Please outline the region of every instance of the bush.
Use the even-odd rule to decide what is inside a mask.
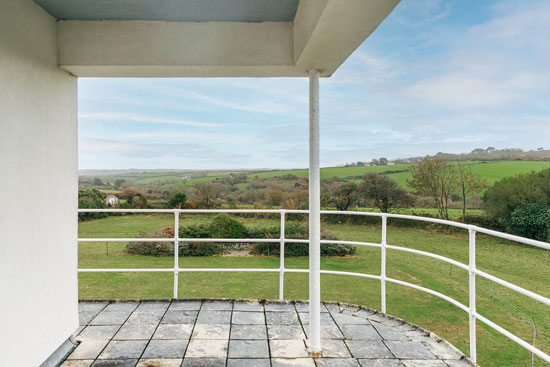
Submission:
[[[127,244],[126,248],[128,253],[132,254],[150,256],[174,256],[174,246],[172,242],[146,242],[132,241]],[[224,252],[222,245],[214,243],[205,243],[189,242],[189,243],[179,243],[179,256],[210,256]],[[203,225],[196,225],[180,229],[180,236],[187,238],[209,238],[208,226]],[[140,234],[140,238],[170,238],[174,237],[174,227],[166,227],[155,231]]]
[[[489,187],[483,196],[484,209],[490,217],[499,219],[504,223],[508,223],[514,210],[519,207],[527,204],[536,203],[546,206],[550,206],[550,168],[544,170],[505,178],[496,182],[493,186]]]
[[[321,256],[346,256],[355,253],[355,246],[350,245],[332,244],[321,244]],[[288,223],[285,227],[285,238],[300,239],[308,239],[308,231],[307,224],[293,223]],[[309,243],[285,243],[285,257],[309,256]],[[269,256],[276,256],[280,254],[280,243],[259,243],[254,246],[253,253]],[[280,237],[280,227],[272,227],[263,229],[254,229],[257,235],[264,233],[266,238]],[[321,231],[321,239],[326,240],[338,240],[338,238],[330,232]]]
[[[174,244],[171,242],[147,242],[131,241],[126,246],[127,252],[131,254],[151,256],[174,256]],[[169,238],[174,236],[174,230],[171,226],[151,232],[144,232],[139,235],[140,238]]]
[[[195,242],[190,242],[186,243],[180,243],[180,256],[211,256],[223,253],[223,245],[217,243]],[[210,225],[200,224],[198,225],[193,225],[185,227],[180,227],[179,233],[181,238],[212,238]]]
[[[209,226],[210,237],[215,238],[244,238],[246,233],[246,227],[242,223],[237,220],[226,214],[220,214],[215,216]]]
[[[83,189],[78,191],[78,209],[101,209],[106,207],[104,200],[106,195],[96,189]],[[98,212],[100,213],[79,213],[78,216],[79,221],[84,221],[103,218],[107,217],[107,213]]]
[[[179,250],[179,256],[211,256],[224,253],[224,247],[220,244],[216,243],[192,242],[187,243],[180,243]]]
[[[280,238],[280,226],[266,227],[246,227],[237,220],[224,213],[215,217],[209,225],[203,224],[180,227],[179,232],[180,238]],[[246,243],[227,244],[200,242],[187,242],[179,244],[179,256],[210,256],[223,253],[228,248],[240,248],[245,247]],[[169,242],[145,242],[133,241],[127,244],[127,251],[132,254],[155,256],[173,256],[173,244]],[[355,246],[335,244],[321,244],[321,256],[346,256],[355,253]],[[308,239],[307,223],[288,222],[285,228],[285,237],[295,239]],[[253,253],[264,255],[280,255],[280,243],[258,243],[253,245]],[[291,257],[296,256],[308,256],[308,243],[285,243],[285,256]],[[169,238],[174,236],[174,230],[171,226],[148,233],[141,233],[139,237],[148,238]],[[325,231],[321,231],[321,240],[338,240],[337,236]]]
[[[533,203],[517,207],[512,213],[507,228],[508,231],[519,236],[525,237],[541,241],[548,241],[550,228],[550,207],[541,204]]]

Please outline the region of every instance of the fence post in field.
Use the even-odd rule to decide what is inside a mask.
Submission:
[[[285,211],[281,209],[280,216],[280,266],[279,289],[279,299],[282,300],[284,299],[284,276],[285,262],[284,258],[285,254]]]
[[[476,232],[472,227],[469,230],[469,314],[470,348],[470,358],[474,365],[477,363],[476,338],[476,273],[475,275],[476,267]]]
[[[179,216],[180,214],[178,210],[175,210],[174,213],[174,281],[173,298],[178,298],[178,290],[179,268]]]

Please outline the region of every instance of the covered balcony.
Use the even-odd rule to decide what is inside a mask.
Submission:
[[[0,200],[1,268],[2,310],[0,314],[2,364],[10,367],[59,366],[69,367],[130,366],[358,366],[453,367],[477,364],[477,324],[482,323],[543,361],[550,362],[550,355],[479,313],[476,307],[476,279],[484,278],[539,304],[550,306],[549,298],[478,269],[476,261],[476,233],[521,243],[532,248],[550,250],[550,245],[465,224],[405,215],[320,210],[319,119],[320,78],[329,77],[390,13],[399,0],[170,0],[166,1],[0,0],[0,103],[2,174],[4,178]],[[77,210],[78,169],[77,78],[81,77],[309,77],[309,210],[257,210],[251,212],[276,215],[281,222],[278,238],[183,238],[176,230],[172,238],[78,237],[77,214],[95,210]],[[428,330],[387,314],[387,284],[414,289],[443,300],[466,314],[469,333],[465,348],[458,349]],[[321,215],[371,216],[379,220],[380,240],[333,240],[329,242],[372,249],[380,259],[378,270],[321,268],[321,219]],[[169,267],[78,267],[78,243],[130,241],[163,241],[173,246],[174,258]],[[179,255],[178,246],[191,241],[200,243],[215,242],[276,243],[280,254],[275,266],[247,268],[231,267],[186,267]],[[443,262],[467,273],[467,297],[459,300],[430,288],[387,275],[387,252],[404,252]],[[122,301],[115,295],[108,299],[79,301],[78,276],[88,273],[156,273],[168,277],[150,286],[171,288],[163,299]],[[459,260],[388,241],[388,220],[413,220],[464,230],[469,252]],[[237,273],[278,278],[278,295],[260,294],[252,299],[237,299],[231,295],[218,295],[224,299],[208,299],[204,294],[184,300],[182,274]],[[375,310],[337,300],[324,303],[322,276],[368,281],[380,310]],[[307,215],[308,238],[297,239],[284,235],[287,215]],[[244,210],[112,210],[112,214],[126,211],[169,214],[177,230],[183,214],[222,212],[237,214]],[[289,266],[284,254],[288,243],[303,243],[308,247],[307,265]],[[290,275],[304,276],[295,279],[304,291],[297,299],[284,291]],[[351,295],[365,289],[352,281],[341,281]]]

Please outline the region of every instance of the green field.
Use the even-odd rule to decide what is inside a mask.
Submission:
[[[541,170],[546,168],[550,168],[550,162],[536,161],[502,161],[500,162],[471,162],[472,172],[479,175],[483,178],[487,180],[487,184],[490,185],[501,179],[523,173]],[[407,187],[406,181],[411,177],[410,172],[400,172],[387,175],[395,180],[403,187]]]
[[[550,261],[546,251],[480,235],[478,239],[477,261],[479,269],[544,295],[550,294]],[[538,334],[536,345],[546,352],[550,352],[550,314],[547,307],[497,285],[493,290],[493,283],[477,278],[477,309],[481,314],[531,343],[533,336],[532,317],[536,323]],[[429,329],[450,341],[464,352],[468,354],[468,316],[447,302],[409,288],[388,284],[388,312]],[[205,297],[274,298],[278,297],[278,273],[180,273],[178,297]],[[468,276],[466,272],[434,259],[388,250],[388,276],[440,291],[467,305],[468,299]],[[107,273],[79,274],[79,294],[82,299],[103,298],[172,298],[173,274]],[[436,253],[463,262],[468,260],[468,238],[466,233],[435,230],[394,227],[389,220],[388,243]],[[110,243],[108,256],[105,243],[81,243],[79,247],[79,268],[157,268],[173,266],[173,257],[162,258],[127,255],[123,243]],[[152,230],[173,224],[173,215],[136,215],[123,217],[117,216],[79,224],[79,237],[133,237],[144,231]],[[322,299],[353,303],[380,309],[379,281],[352,277],[323,275],[322,280]],[[486,326],[478,322],[478,348],[479,364],[483,366],[530,366],[530,355],[523,349]],[[207,258],[191,257],[180,258],[180,267],[279,268],[279,257],[238,257],[216,256]],[[360,246],[351,258],[327,258],[322,260],[322,269],[380,274],[380,250]],[[380,225],[323,224],[324,229],[338,235],[341,239],[380,242]],[[285,299],[307,299],[307,274],[285,274]],[[207,222],[209,217],[205,215],[186,215],[181,218],[181,225]],[[248,225],[265,226],[279,223],[275,215],[272,219],[240,219]],[[308,258],[287,258],[286,263],[287,268],[308,268]],[[536,360],[536,366],[547,365]]]
[[[473,173],[479,174],[482,178],[486,179],[489,185],[503,178],[527,172],[550,168],[550,162],[538,161],[497,161],[495,162],[465,162],[471,165]],[[403,187],[407,187],[406,181],[411,177],[408,164],[400,164],[402,165],[358,167],[345,167],[321,168],[321,178],[330,178],[334,177],[343,178],[348,178],[356,176],[360,176],[370,172],[386,173]],[[308,177],[308,169],[300,169],[298,170],[268,171],[248,174],[249,179],[257,178],[264,178],[279,177],[285,175],[292,174],[301,177]],[[388,173],[394,171],[402,171],[407,170],[406,172]]]
[[[334,178],[332,177],[344,178],[356,176],[361,176],[369,172],[381,172],[394,171],[408,169],[409,165],[407,163],[402,165],[380,166],[358,167],[341,167],[321,168],[321,178]],[[248,176],[249,180],[256,177],[261,178],[266,178],[277,177],[290,174],[300,177],[308,177],[308,169],[295,169],[297,170],[266,171],[254,173],[250,173]]]

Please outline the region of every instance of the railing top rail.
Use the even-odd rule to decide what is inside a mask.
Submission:
[[[350,211],[322,210],[320,214],[337,215],[354,215],[405,219],[445,225],[451,226],[468,230],[473,230],[477,232],[516,242],[525,244],[540,248],[550,250],[550,243],[543,242],[480,227],[448,220],[418,216],[398,214],[355,211]],[[100,212],[111,213],[233,213],[237,214],[241,213],[292,214],[308,214],[309,210],[271,209],[78,209],[78,213],[96,213]]]

